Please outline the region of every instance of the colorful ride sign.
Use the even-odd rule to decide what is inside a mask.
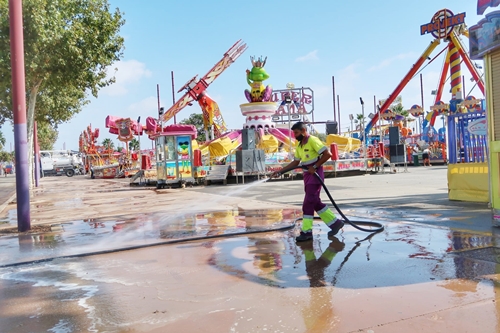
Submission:
[[[482,60],[485,54],[499,48],[500,46],[500,11],[495,11],[490,13],[489,13],[475,25],[469,29],[470,36],[469,41],[470,57],[474,60]]]
[[[455,26],[465,23],[466,12],[455,15],[448,9],[442,9],[435,14],[431,20],[431,22],[423,25],[421,25],[421,35],[429,33],[433,35],[437,39],[443,39],[449,36],[453,30]]]
[[[483,117],[469,123],[467,127],[467,129],[470,134],[482,136],[486,136],[487,134],[487,121],[485,117]]]
[[[132,120],[129,118],[122,118],[115,121],[116,125],[118,128],[118,140],[123,142],[127,142],[132,140],[134,136],[134,135],[132,131]]]
[[[500,5],[500,0],[478,0],[477,7],[477,15],[482,15],[488,7],[496,7]]]
[[[271,98],[271,102],[279,103],[280,105],[275,115],[280,116],[287,115],[288,111],[285,106],[285,101],[287,96],[289,96],[293,103],[290,104],[290,114],[311,114],[314,110],[314,93],[312,89],[308,87],[303,87],[299,88],[288,89],[278,90],[274,90]]]

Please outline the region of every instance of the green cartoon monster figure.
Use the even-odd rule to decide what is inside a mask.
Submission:
[[[179,168],[180,169],[180,173],[188,174],[192,173],[190,171],[190,160],[189,151],[190,145],[189,141],[185,141],[183,142],[178,142],[178,154],[181,161],[181,164]]]
[[[269,75],[264,68],[267,58],[267,56],[263,61],[260,57],[256,62],[254,58],[255,57],[251,57],[252,64],[253,66],[251,71],[249,70],[246,71],[247,75],[247,83],[251,86],[251,91],[245,89],[245,95],[247,99],[250,103],[255,102],[266,102],[270,101],[272,94],[272,88],[270,85],[266,86],[263,85],[263,81],[267,80],[270,76]]]

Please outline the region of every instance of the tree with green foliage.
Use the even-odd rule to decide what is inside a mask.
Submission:
[[[0,151],[3,150],[4,146],[5,148],[6,140],[4,136],[2,131],[0,131]]]
[[[403,105],[400,103],[398,103],[391,106],[390,109],[395,115],[403,115],[403,114],[405,111]]]
[[[322,142],[326,142],[327,135],[324,133],[318,133],[314,135],[317,136]]]
[[[0,151],[0,162],[11,162],[12,160],[12,155],[9,153],[5,151]]]
[[[115,146],[113,141],[111,139],[107,138],[102,141],[102,146],[109,150],[113,150]]]
[[[194,113],[189,116],[189,118],[185,119],[180,122],[180,124],[184,124],[193,125],[196,127],[197,131],[197,141],[200,142],[205,142],[206,140],[206,136],[204,126],[203,118],[202,114],[198,114]]]
[[[129,149],[133,151],[138,151],[140,148],[139,141],[135,138],[133,138],[129,143]]]
[[[363,131],[363,125],[366,126],[366,117],[362,114],[356,114],[354,121],[357,125],[359,122],[359,126],[356,127],[361,131],[362,129]]]
[[[54,145],[57,140],[58,136],[58,132],[56,128],[53,127],[50,123],[46,123],[42,122],[43,123],[37,123],[38,142],[41,150],[53,150]]]
[[[88,103],[87,93],[97,97],[99,89],[114,83],[114,78],[107,77],[107,68],[122,57],[124,39],[119,35],[119,31],[124,22],[121,12],[117,9],[111,12],[108,0],[80,0],[66,1],[44,0],[23,0],[25,64],[27,107],[28,151],[33,151],[33,132],[35,119],[40,125],[49,124],[54,129],[60,124],[69,120]],[[0,126],[7,120],[12,120],[10,43],[9,30],[8,0],[0,0]],[[32,178],[33,155],[29,154],[30,174]]]
[[[408,119],[410,116],[410,115],[409,111],[405,109],[402,103],[400,102],[401,103],[397,103],[391,106],[391,111],[396,115],[398,115],[404,117],[403,124],[404,127],[408,126],[407,123],[408,123]]]

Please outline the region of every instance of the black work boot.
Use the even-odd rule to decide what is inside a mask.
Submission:
[[[299,236],[296,237],[296,242],[301,242],[308,241],[313,239],[313,236],[312,231],[305,232],[301,231]]]
[[[344,221],[338,219],[335,223],[330,226],[329,226],[331,230],[328,233],[328,238],[330,238],[336,235],[344,226]]]

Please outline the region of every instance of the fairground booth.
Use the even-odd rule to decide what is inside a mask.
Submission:
[[[176,124],[163,127],[162,131],[153,135],[155,140],[156,154],[157,188],[162,188],[176,184],[181,186],[187,183],[194,183],[194,158],[192,142],[197,136],[197,130],[195,126],[191,125],[186,125]],[[155,121],[151,118],[148,118],[147,122]]]
[[[487,116],[484,125],[483,134],[487,131],[487,138],[489,145],[489,151],[487,156],[489,157],[489,183],[490,187],[489,198],[493,211],[493,225],[500,225],[500,11],[494,11],[485,15],[483,19],[469,29],[470,35],[470,55],[472,59],[479,60],[484,60],[486,91],[486,108]],[[478,15],[483,15],[488,7],[495,7],[500,5],[500,1],[478,1]]]

